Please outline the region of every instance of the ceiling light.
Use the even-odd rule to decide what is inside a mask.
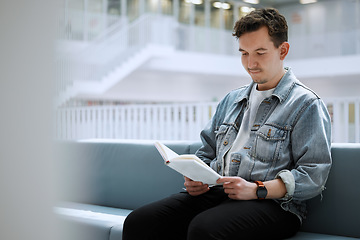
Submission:
[[[244,6],[242,7],[241,8],[241,12],[246,13],[246,14],[252,12],[254,9],[255,11],[255,8],[247,7],[248,6]]]
[[[303,4],[308,4],[317,2],[317,0],[300,0],[300,3]]]
[[[221,8],[222,3],[220,2],[214,2],[213,5],[215,8]]]
[[[243,2],[253,4],[259,4],[259,0],[243,0]]]
[[[216,8],[222,8],[226,10],[230,9],[231,7],[231,5],[229,3],[215,2],[214,1],[213,6]]]
[[[190,3],[197,4],[198,5],[203,3],[203,1],[201,0],[185,0],[186,3]]]
[[[227,10],[228,9],[232,8],[230,7],[232,6],[228,3],[222,3],[222,8]]]

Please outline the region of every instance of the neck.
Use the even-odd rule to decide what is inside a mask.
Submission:
[[[286,72],[286,71],[283,67],[282,69],[277,76],[273,79],[276,79],[276,81],[271,81],[270,83],[270,81],[263,84],[257,84],[257,90],[261,91],[265,91],[270,89],[275,88],[285,74]]]

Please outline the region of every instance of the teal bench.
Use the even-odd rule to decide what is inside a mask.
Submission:
[[[59,190],[60,200],[54,210],[57,215],[62,228],[61,234],[64,240],[122,240],[122,225],[125,218],[133,209],[181,191],[184,181],[182,176],[164,165],[163,160],[151,141],[104,141],[100,142],[86,141],[81,142],[67,141],[57,143],[57,154],[59,158],[59,169],[61,177]],[[360,238],[360,191],[358,174],[360,170],[360,144],[332,144],[332,150],[333,164],[322,201],[319,196],[308,201],[309,214],[300,231],[293,239],[318,240],[331,239],[335,240]],[[164,142],[171,148],[179,154],[194,153],[200,146],[200,142]]]

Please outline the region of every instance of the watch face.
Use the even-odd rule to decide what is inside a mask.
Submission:
[[[257,190],[257,197],[260,199],[265,199],[267,195],[267,189],[265,187],[261,187],[259,186]]]

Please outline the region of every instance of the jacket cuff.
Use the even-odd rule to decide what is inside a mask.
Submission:
[[[282,200],[287,200],[291,199],[294,194],[295,188],[295,180],[293,174],[288,170],[282,170],[275,176],[276,180],[280,178],[284,183],[287,190],[287,192],[283,198],[280,199]]]

